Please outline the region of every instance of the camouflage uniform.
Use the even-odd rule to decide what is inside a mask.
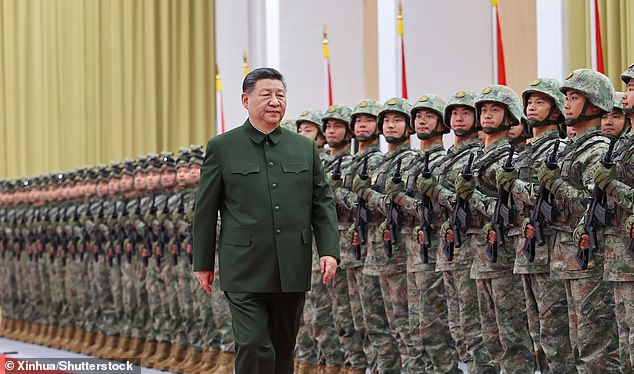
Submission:
[[[487,252],[487,237],[494,209],[499,200],[496,173],[508,157],[510,149],[507,138],[502,138],[486,146],[473,165],[473,178],[477,187],[469,198],[472,216],[480,216],[477,220],[479,224],[472,223],[472,228],[482,228],[482,233],[478,236],[473,235],[470,239],[470,248],[476,253],[471,270],[471,277],[476,280],[484,341],[505,372],[533,372],[535,368],[533,348],[527,327],[526,307],[520,303],[524,301],[524,295],[520,280],[511,274],[516,251],[512,248],[505,228],[505,246],[497,248],[497,260],[491,259]],[[493,131],[483,128],[485,132],[507,131],[514,123],[519,126],[522,115],[518,96],[507,86],[496,85],[486,87],[474,102],[479,119],[482,106],[486,103],[496,103],[505,107],[505,119],[512,122],[503,122]],[[501,346],[501,351],[496,355],[497,345]]]
[[[553,253],[551,259],[551,276],[557,279],[564,279],[568,304],[571,341],[575,354],[577,370],[581,372],[619,372],[617,334],[613,308],[614,302],[611,283],[602,282],[605,247],[600,244],[597,251],[590,255],[587,270],[582,270],[576,260],[577,246],[573,237],[573,231],[582,217],[593,188],[593,182],[589,172],[590,167],[598,162],[608,146],[608,139],[600,135],[597,129],[593,127],[582,132],[578,128],[572,143],[568,144],[562,153],[561,169],[549,170],[546,166],[541,166],[538,173],[538,178],[555,196],[554,204],[558,214],[551,227],[555,232]],[[561,86],[561,91],[565,93],[571,89],[581,92],[586,98],[584,109],[589,101],[606,113],[612,110],[614,89],[608,78],[599,73],[586,69],[579,69],[570,74]],[[604,228],[597,227],[598,243],[605,243]],[[580,120],[567,118],[565,123],[569,126]]]
[[[407,253],[407,275],[409,324],[408,343],[409,361],[406,366],[410,372],[422,372],[426,370],[446,373],[461,372],[457,366],[457,354],[449,329],[447,318],[447,305],[442,274],[435,272],[437,254],[436,249],[438,242],[437,230],[442,224],[447,215],[445,209],[441,210],[439,203],[430,200],[431,211],[423,213],[423,194],[417,191],[417,178],[423,178],[420,174],[426,158],[429,171],[438,166],[446,154],[442,142],[442,135],[449,132],[449,128],[445,126],[443,119],[446,102],[443,98],[432,94],[421,96],[411,110],[411,125],[415,128],[414,118],[418,112],[424,109],[434,112],[438,117],[435,128],[431,132],[416,134],[422,139],[437,137],[439,141],[423,151],[406,165],[403,173],[405,177],[404,190],[399,185],[393,186],[398,192],[390,198],[400,205],[402,210],[407,214],[404,218],[403,226],[409,234],[403,237]],[[422,222],[422,214],[427,214],[431,244],[425,254],[418,238]],[[388,186],[394,182],[388,180]]]
[[[521,275],[526,301],[528,323],[536,354],[541,371],[564,373],[577,371],[571,363],[574,362],[567,323],[567,306],[563,282],[550,278],[549,260],[552,255],[552,249],[554,238],[552,230],[544,226],[544,239],[546,244],[542,246],[537,245],[535,239],[528,243],[521,228],[527,223],[536,203],[539,185],[537,181],[537,169],[550,153],[558,136],[558,130],[553,129],[542,133],[538,137],[528,140],[526,147],[514,160],[514,170],[510,172],[514,180],[506,187],[512,195],[516,221],[523,224],[513,226],[507,233],[516,252],[514,273]],[[563,106],[564,96],[559,90],[559,82],[552,79],[539,79],[532,82],[522,93],[525,113],[531,93],[545,94],[553,100],[551,111],[560,113],[560,120],[547,119],[540,121],[529,119],[528,125],[532,128],[555,125],[563,121]],[[525,246],[534,245],[535,251],[534,261],[530,261],[523,251]],[[500,187],[500,179],[498,175],[498,187]]]
[[[412,128],[409,124],[411,105],[406,99],[394,98],[387,101],[378,116],[377,125],[381,133],[383,117],[389,112],[395,112],[404,115],[407,122],[405,132],[401,138],[395,140],[401,144],[385,154],[384,158],[371,176],[371,188],[363,188],[357,194],[364,199],[372,217],[367,228],[368,247],[363,271],[365,275],[378,276],[383,305],[382,308],[377,305],[371,307],[367,304],[380,302],[381,298],[377,298],[377,290],[365,288],[361,298],[366,324],[367,332],[377,352],[378,371],[393,372],[401,369],[401,362],[408,363],[411,344],[407,343],[409,326],[407,303],[407,252],[404,238],[411,234],[411,227],[398,227],[397,237],[390,258],[385,249],[385,239],[390,240],[389,234],[386,238],[387,220],[391,203],[388,196],[384,194],[387,178],[391,178],[397,169],[397,164],[409,165],[416,156],[408,141],[407,128]],[[375,311],[381,309],[385,311],[385,320],[381,313],[377,315]],[[398,333],[398,341],[394,338]]]

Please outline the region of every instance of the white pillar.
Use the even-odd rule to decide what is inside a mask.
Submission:
[[[567,64],[565,55],[566,47],[565,39],[566,35],[566,26],[564,10],[564,0],[536,0],[537,60],[537,67],[538,77],[545,78],[551,78],[563,80],[567,73]]]
[[[399,85],[397,81],[398,73],[400,66],[398,63],[397,48],[397,41],[398,39],[396,27],[397,9],[397,0],[377,0],[377,9],[378,73],[378,81],[379,101],[384,102],[390,98],[399,95],[398,90]]]
[[[248,6],[249,12],[248,16],[250,64],[253,67],[271,67],[276,69],[280,69],[280,5],[279,0],[250,0]]]
[[[266,0],[266,58],[267,66],[280,70],[280,5],[279,0]]]

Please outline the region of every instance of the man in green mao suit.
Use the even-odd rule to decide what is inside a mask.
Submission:
[[[338,224],[332,192],[326,180],[314,142],[279,126],[286,109],[286,88],[282,75],[274,69],[263,68],[254,70],[246,76],[243,83],[242,104],[248,112],[248,120],[240,127],[211,139],[208,143],[197,196],[193,224],[194,271],[203,288],[208,292],[213,281],[216,234],[215,229],[219,211],[222,224],[218,241],[219,272],[223,275],[220,282],[230,304],[236,347],[235,373],[293,373],[293,350],[306,292],[310,288],[311,272],[311,249],[313,234],[317,244],[324,283],[329,283],[334,276],[339,258]]]

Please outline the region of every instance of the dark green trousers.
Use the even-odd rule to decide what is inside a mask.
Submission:
[[[236,358],[235,369],[236,374],[272,373],[279,374],[293,374],[293,353],[305,299],[305,293],[250,293],[224,292],[229,302],[235,341]]]

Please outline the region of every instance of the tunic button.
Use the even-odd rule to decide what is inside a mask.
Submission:
[[[274,166],[274,162],[273,161],[269,161],[268,164],[269,167],[273,167]]]
[[[276,232],[278,235],[281,234],[281,229],[277,228],[279,229],[276,229]]]
[[[266,147],[269,147],[270,146],[270,142],[266,141],[265,144]]]
[[[271,186],[273,188],[277,188],[278,184],[276,183],[272,183]]]
[[[279,211],[280,210],[280,206],[279,205],[275,205],[274,208],[275,211]]]

